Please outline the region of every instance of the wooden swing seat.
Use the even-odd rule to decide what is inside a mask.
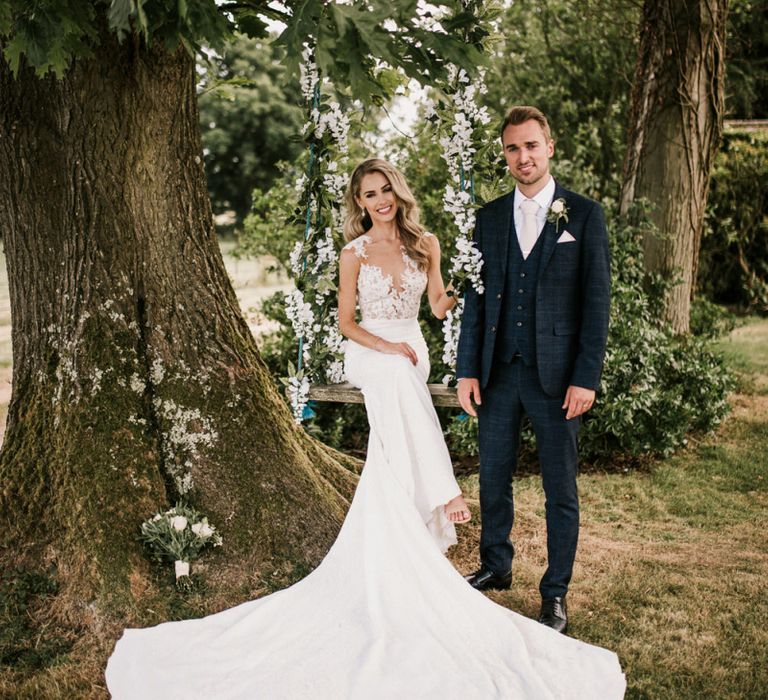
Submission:
[[[310,388],[309,399],[313,401],[324,402],[349,403],[364,404],[364,399],[359,389],[347,382],[335,384],[325,385],[312,384]],[[427,384],[435,406],[448,407],[460,407],[456,387],[447,387],[442,384]]]

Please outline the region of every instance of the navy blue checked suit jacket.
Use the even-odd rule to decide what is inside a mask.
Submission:
[[[564,396],[569,384],[596,390],[600,380],[608,330],[610,295],[610,258],[604,214],[597,202],[564,189],[557,182],[554,199],[564,198],[570,221],[560,220],[559,225],[547,222],[542,231],[542,248],[535,299],[536,364],[542,389],[550,396]],[[474,240],[483,257],[482,277],[485,289],[484,294],[478,295],[470,284],[466,292],[457,355],[457,377],[478,378],[483,389],[488,383],[494,358],[496,337],[508,292],[505,288],[508,247],[516,233],[513,212],[514,191],[485,205],[477,214]],[[572,242],[556,242],[566,230],[576,239]]]

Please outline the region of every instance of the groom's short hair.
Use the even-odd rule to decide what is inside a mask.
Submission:
[[[539,124],[543,131],[547,141],[551,140],[551,131],[546,117],[538,108],[531,106],[513,106],[507,113],[502,123],[500,130],[500,138],[503,138],[503,133],[507,126],[512,125],[518,125],[530,120],[534,120]]]

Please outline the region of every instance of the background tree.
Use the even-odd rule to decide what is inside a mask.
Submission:
[[[205,610],[257,596],[276,577],[282,584],[316,564],[336,535],[354,483],[349,460],[305,436],[294,424],[265,367],[239,309],[217,247],[203,167],[193,52],[203,42],[220,49],[235,27],[257,36],[266,33],[262,14],[288,24],[281,38],[289,63],[296,64],[307,36],[317,37],[316,60],[325,74],[348,82],[359,98],[380,99],[387,93],[375,75],[379,58],[421,78],[441,72],[444,59],[474,65],[479,51],[448,33],[432,33],[411,22],[415,4],[286,2],[277,11],[265,3],[170,2],[27,3],[15,0],[0,11],[0,217],[7,261],[13,323],[14,387],[0,460],[0,511],[4,532],[0,568],[50,572],[57,585],[55,598],[39,611],[38,630],[59,630],[77,640],[68,665],[34,680],[25,692],[39,698],[46,682],[72,696],[90,686],[123,624],[147,624],[172,615],[168,594],[142,555],[135,535],[140,521],[182,494],[208,515],[224,536],[225,546],[216,551]],[[85,648],[96,645],[92,669],[77,663]],[[445,4],[461,24],[471,20],[458,2]]]
[[[726,110],[728,118],[737,119],[768,119],[768,13],[764,2],[760,0],[731,0],[728,11],[728,28],[726,74]]]
[[[689,331],[690,311],[712,164],[719,145],[724,111],[724,64],[727,0],[645,0],[640,28],[640,44],[632,98],[629,135],[623,175],[621,210],[626,213],[633,201],[644,198],[653,204],[652,216],[659,233],[649,233],[644,242],[645,261],[648,271],[661,273],[667,279],[680,278],[680,283],[670,287],[663,314],[679,334]]]
[[[605,196],[617,197],[620,185],[619,174],[625,148],[627,115],[636,54],[637,26],[639,15],[637,4],[628,0],[590,0],[574,3],[563,0],[520,0],[509,5],[504,12],[502,38],[493,58],[493,69],[487,72],[488,95],[484,98],[491,114],[501,115],[513,104],[537,105],[548,116],[556,141],[555,175],[567,185],[599,199]],[[595,36],[595,40],[585,41],[577,38]]]
[[[251,192],[255,188],[266,191],[275,180],[277,161],[296,159],[301,145],[296,138],[302,124],[301,95],[296,81],[291,79],[280,59],[283,53],[269,40],[237,34],[226,46],[221,56],[212,58],[211,65],[199,60],[199,69],[206,72],[200,88],[199,102],[205,169],[214,214],[218,214],[233,209],[240,225],[251,207]]]
[[[698,283],[700,292],[715,302],[751,312],[768,313],[768,192],[764,184],[768,181],[768,128],[761,131],[749,132],[728,130],[725,135],[723,148],[716,158],[702,244]]]

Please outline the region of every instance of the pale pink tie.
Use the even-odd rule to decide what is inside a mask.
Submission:
[[[538,224],[536,216],[540,208],[539,204],[535,201],[530,199],[526,199],[521,202],[520,207],[523,216],[523,220],[519,238],[520,245],[524,260],[528,257],[538,238]]]

